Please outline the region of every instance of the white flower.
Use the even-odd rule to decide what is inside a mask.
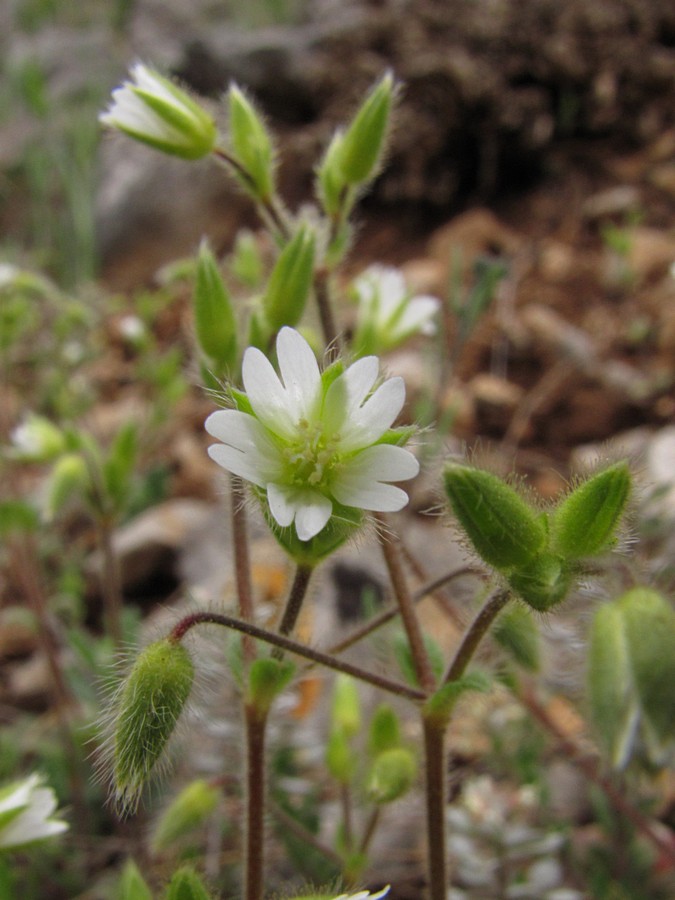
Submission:
[[[99,121],[104,125],[121,131],[136,139],[164,152],[188,159],[196,159],[206,156],[213,150],[217,135],[215,123],[211,116],[185,93],[170,81],[141,63],[137,63],[131,70],[131,81],[127,81],[112,92],[112,101],[108,109],[99,116]]]
[[[57,805],[55,794],[51,788],[43,786],[41,776],[37,773],[0,789],[0,849],[20,847],[30,843],[62,833],[68,829],[67,823],[52,817]]]
[[[355,340],[355,344],[362,353],[375,351],[380,352],[391,349],[415,334],[433,335],[437,331],[435,317],[440,307],[439,299],[428,295],[413,296],[407,287],[403,275],[397,268],[374,265],[367,268],[352,284],[359,304]]]
[[[209,446],[209,455],[220,465],[257,486],[265,496],[273,519],[283,528],[294,524],[299,540],[308,542],[326,526],[333,512],[334,503],[371,511],[397,511],[407,504],[407,493],[391,483],[412,478],[418,473],[419,464],[411,452],[393,443],[397,435],[389,431],[404,403],[405,389],[402,378],[390,378],[374,389],[380,367],[376,357],[363,357],[345,370],[332,366],[322,374],[311,348],[298,332],[286,326],[279,333],[276,344],[281,380],[261,350],[249,347],[244,354],[242,374],[249,411],[237,409],[216,411],[206,419],[206,430],[223,443]]]

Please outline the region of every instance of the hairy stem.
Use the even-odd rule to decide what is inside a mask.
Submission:
[[[265,806],[265,744],[267,713],[252,705],[246,705],[245,710],[246,752],[247,759],[246,780],[247,791],[246,800],[245,864],[245,880],[243,900],[263,900],[264,886],[264,861],[265,841],[264,828]]]
[[[236,630],[315,663],[352,676],[394,695],[417,702],[427,699],[428,693],[370,672],[326,653],[312,649],[285,636],[267,630],[261,627],[225,614],[210,612],[197,612],[187,616],[177,623],[169,635],[170,640],[180,641],[191,628],[200,624],[215,624]]]
[[[331,363],[338,357],[342,349],[341,339],[337,328],[332,307],[329,286],[329,272],[324,266],[316,270],[314,276],[314,291],[328,359]]]
[[[251,581],[251,575],[245,495],[242,480],[238,476],[232,475],[230,480],[231,486],[231,517],[233,537],[233,551],[238,601],[239,615],[243,620],[252,621],[254,617],[254,608]],[[256,657],[255,644],[250,636],[244,635],[242,639],[242,644],[244,659],[249,665]]]
[[[284,241],[289,239],[288,228],[278,208],[278,202],[273,198],[263,198],[258,195],[253,179],[247,169],[235,158],[222,148],[217,147],[212,151],[215,158],[229,168],[239,177],[255,200],[261,217],[264,223],[269,226],[271,231]]]
[[[425,760],[425,779],[427,846],[428,900],[446,900],[448,878],[446,856],[446,830],[445,826],[446,804],[446,759],[444,735],[445,731],[444,725],[430,717],[423,717]]]
[[[378,518],[382,527],[379,530],[380,542],[388,570],[393,590],[397,600],[402,620],[409,642],[414,666],[419,683],[426,691],[431,692],[435,687],[435,681],[429,657],[423,638],[421,627],[416,614],[414,601],[406,581],[401,562],[398,538],[392,535],[384,517],[380,514]]]
[[[481,641],[487,633],[495,619],[511,598],[510,590],[500,589],[491,595],[478,613],[466,632],[443,679],[443,684],[447,684],[461,678],[474,655]]]
[[[298,564],[286,604],[278,630],[281,635],[290,635],[293,631],[296,625],[306,594],[311,576],[314,570],[313,566]]]

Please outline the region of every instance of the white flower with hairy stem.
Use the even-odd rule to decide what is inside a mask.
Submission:
[[[271,515],[280,527],[294,526],[300,541],[309,541],[325,528],[333,513],[335,503],[362,510],[386,512],[401,510],[408,501],[407,493],[393,483],[416,476],[420,467],[413,454],[399,445],[407,435],[391,428],[405,400],[405,385],[400,377],[389,378],[375,388],[380,366],[375,356],[361,358],[346,369],[340,361],[321,372],[311,347],[297,331],[285,326],[278,334],[276,347],[281,380],[263,352],[250,346],[244,354],[242,373],[246,395],[233,392],[238,408],[216,411],[206,419],[205,429],[222,443],[209,446],[209,455],[224,468],[256,485],[268,504]]]
[[[381,352],[391,349],[415,334],[434,335],[437,329],[435,318],[441,305],[437,298],[426,295],[413,296],[406,283],[402,272],[396,268],[379,265],[371,265],[351,284],[359,305],[354,345],[360,353]]]
[[[211,116],[182,90],[150,68],[139,62],[130,69],[131,80],[125,82],[112,92],[112,101],[108,109],[98,117],[103,125],[122,132],[161,151],[187,159],[199,159],[209,154],[214,148],[217,136],[216,125]]]
[[[57,807],[57,801],[53,790],[43,785],[43,779],[39,774],[35,773],[26,778],[12,783],[0,789],[0,849],[10,849],[24,846],[65,832],[68,828],[68,823],[52,817]]]

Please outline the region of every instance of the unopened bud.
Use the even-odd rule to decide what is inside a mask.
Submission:
[[[363,102],[345,133],[339,151],[340,170],[345,181],[352,185],[362,184],[372,179],[376,175],[384,150],[394,94],[394,79],[389,71],[371,90]]]
[[[569,560],[580,559],[602,553],[612,545],[630,494],[631,476],[628,464],[624,460],[600,472],[583,483],[559,504],[552,516],[551,525],[553,546],[560,555]]]
[[[260,713],[265,713],[271,706],[274,700],[283,689],[287,686],[295,671],[295,666],[287,661],[280,661],[275,659],[262,657],[253,661],[250,667],[249,676],[248,702]]]
[[[142,789],[154,768],[160,761],[186,703],[193,683],[194,669],[189,653],[179,642],[171,638],[166,638],[151,644],[140,654],[119,691],[115,701],[113,747],[113,784],[117,802],[123,810],[134,811],[137,806]]]
[[[345,189],[348,185],[342,173],[342,168],[340,162],[344,138],[343,132],[338,130],[334,135],[317,170],[317,189],[324,211],[330,216],[336,217],[340,212],[344,198]]]
[[[237,325],[233,305],[222,278],[214,256],[209,247],[207,242],[203,240],[199,252],[194,299],[195,330],[198,343],[216,377],[225,377],[231,373],[236,365],[237,349]]]
[[[335,729],[330,734],[326,747],[325,759],[327,767],[332,777],[342,784],[348,784],[354,775],[355,755],[343,730]]]
[[[233,151],[238,163],[243,167],[251,183],[244,181],[244,186],[251,190],[260,200],[268,200],[273,193],[274,157],[273,143],[262,118],[253,105],[237,85],[231,84],[228,95],[230,134]]]
[[[444,478],[445,490],[455,515],[479,556],[489,565],[500,571],[507,571],[524,565],[534,558],[543,547],[546,540],[546,526],[540,515],[527,504],[514,489],[492,473],[461,464],[452,464],[445,469]]]
[[[90,478],[86,463],[82,456],[78,453],[67,453],[60,457],[54,465],[49,480],[45,512],[49,519],[53,518],[72,500],[82,497],[90,485]]]
[[[381,704],[374,712],[370,725],[368,748],[371,755],[375,756],[384,751],[396,748],[400,743],[400,726],[398,717],[392,708],[387,704]]]
[[[540,645],[537,625],[530,610],[521,604],[514,604],[502,612],[495,623],[491,633],[495,640],[510,656],[517,664],[529,671],[538,671],[540,662]]]
[[[565,561],[549,553],[544,553],[506,576],[510,586],[529,606],[538,611],[545,611],[564,600],[573,584],[573,571]]]
[[[415,781],[417,770],[415,758],[412,752],[402,747],[398,747],[380,753],[376,758],[372,766],[368,782],[368,792],[373,801],[378,804],[386,804],[394,801],[409,791]]]
[[[219,790],[202,778],[192,782],[183,789],[163,813],[153,828],[151,843],[153,854],[164,851],[177,841],[188,835],[202,824],[211,814],[219,801]]]
[[[360,699],[357,685],[353,678],[339,673],[335,680],[332,709],[332,720],[333,728],[341,730],[348,739],[357,734],[361,726]]]
[[[282,251],[271,273],[263,299],[263,307],[267,321],[273,330],[279,330],[285,325],[294,326],[301,320],[310,291],[314,272],[315,240],[313,231],[307,226],[303,224]]]
[[[213,895],[208,891],[199,875],[192,869],[184,865],[174,873],[168,886],[165,896],[165,900],[212,900]]]

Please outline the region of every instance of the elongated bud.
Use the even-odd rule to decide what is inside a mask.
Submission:
[[[383,752],[377,756],[372,766],[368,781],[367,789],[371,798],[375,803],[382,804],[393,802],[409,791],[415,780],[417,772],[417,767],[415,758],[411,751],[404,748],[398,747]]]
[[[593,476],[578,487],[564,500],[559,504],[552,516],[551,527],[553,546],[558,553],[565,558],[571,560],[592,556],[607,550],[612,545],[626,507],[631,489],[631,477],[628,463],[622,461]]]
[[[620,768],[626,764],[630,756],[639,716],[639,706],[635,690],[624,615],[618,602],[599,607],[593,619],[587,658],[587,681],[592,725],[602,747],[614,766]]]
[[[237,325],[233,305],[222,278],[215,258],[208,245],[208,241],[203,241],[200,246],[197,268],[194,298],[195,332],[199,346],[216,378],[226,378],[236,368],[237,352]]]
[[[262,118],[250,101],[236,84],[232,84],[228,92],[230,136],[235,157],[250,178],[250,183],[244,180],[244,185],[260,200],[266,201],[272,196],[274,188],[274,149],[272,141]]]
[[[165,896],[165,900],[212,900],[213,896],[207,889],[199,875],[191,868],[184,866],[176,871],[173,875],[168,886]]]
[[[209,114],[173,83],[145,65],[138,63],[131,70],[131,79],[112,92],[112,101],[107,111],[99,116],[99,121],[105,126],[122,131],[131,137],[166,153],[188,159],[198,159],[208,155],[214,148],[217,136],[215,122]]]
[[[540,652],[539,631],[532,614],[528,608],[521,605],[512,605],[501,613],[494,625],[491,633],[495,640],[509,655],[515,662],[526,670],[534,672],[538,671],[540,664]]]
[[[230,259],[230,267],[233,274],[238,280],[251,289],[258,289],[262,283],[264,266],[262,255],[254,234],[247,229],[241,229],[237,234],[234,247]]]
[[[217,806],[220,794],[218,789],[203,779],[199,779],[192,782],[183,789],[158,819],[152,831],[151,846],[153,853],[158,853],[168,849],[172,844],[188,835],[203,824]]]
[[[342,172],[341,161],[341,155],[343,148],[344,136],[342,131],[338,130],[334,135],[317,170],[317,193],[326,214],[335,217],[340,213],[344,199],[344,193],[348,184]]]
[[[120,510],[124,505],[127,499],[131,488],[134,469],[138,453],[138,429],[136,423],[130,422],[122,426],[117,434],[108,454],[102,465],[102,478],[108,498],[112,501],[116,509]]]
[[[263,714],[267,712],[278,695],[289,683],[295,671],[295,667],[292,663],[269,658],[258,658],[250,665],[249,677],[248,702],[255,707],[258,712]]]
[[[89,473],[84,458],[78,453],[67,453],[60,457],[53,468],[49,480],[45,512],[48,519],[53,518],[72,500],[83,496],[91,484]]]
[[[563,601],[573,585],[574,571],[567,562],[550,553],[543,553],[507,575],[508,582],[511,587],[529,606],[538,611],[545,611]]]
[[[351,185],[359,185],[371,180],[377,173],[385,146],[394,93],[394,79],[389,71],[371,90],[363,102],[343,137],[338,154],[341,174],[345,181]]]
[[[382,752],[400,746],[400,726],[398,717],[392,708],[387,704],[381,704],[375,711],[371,720],[369,733],[368,750],[371,755],[375,756]]]
[[[675,612],[670,604],[659,592],[645,588],[635,588],[622,596],[617,602],[624,618],[626,634],[636,688],[654,752],[659,757],[666,742],[672,742],[675,737]]]
[[[354,678],[340,673],[335,680],[332,708],[332,724],[334,729],[341,730],[348,739],[357,734],[361,726],[360,699],[357,685]]]
[[[355,765],[355,755],[343,730],[335,729],[330,734],[326,747],[325,759],[327,767],[332,777],[342,784],[348,784],[354,775]]]
[[[266,319],[273,330],[278,330],[285,325],[294,326],[301,320],[310,291],[314,272],[315,242],[314,232],[306,225],[302,225],[282,251],[271,274],[263,300],[263,307]]]
[[[517,492],[491,473],[461,464],[452,464],[445,469],[444,478],[445,489],[453,511],[479,556],[489,565],[500,571],[507,571],[524,565],[534,558],[543,547],[547,536],[546,526],[543,518],[523,500]]]
[[[138,657],[115,699],[113,759],[113,785],[117,802],[124,811],[135,811],[142,789],[156,765],[160,761],[187,701],[194,679],[194,668],[188,651],[177,640],[166,638],[149,645]]]
[[[141,874],[136,863],[130,859],[125,863],[117,889],[117,897],[121,900],[153,900],[151,891],[145,880]]]

